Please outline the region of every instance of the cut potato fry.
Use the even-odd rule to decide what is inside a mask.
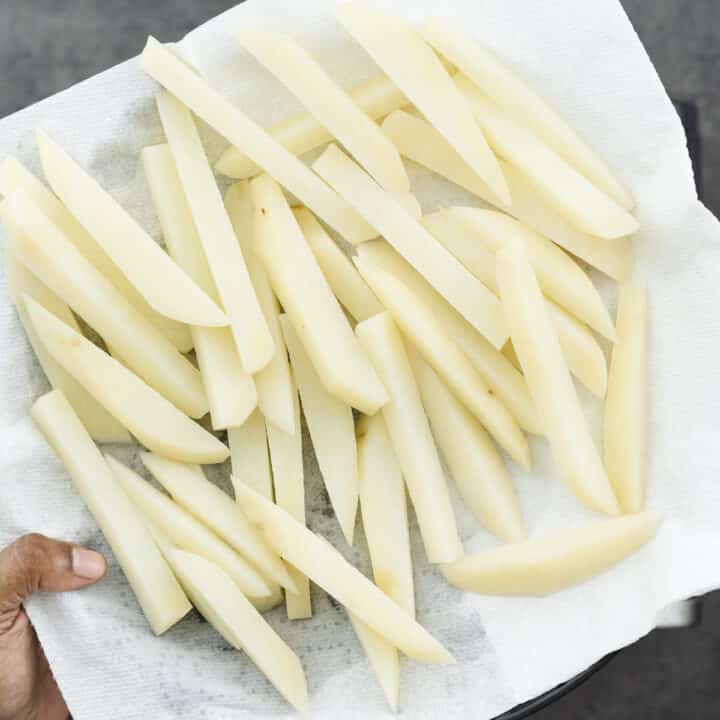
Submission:
[[[654,536],[659,520],[653,513],[645,512],[640,514],[597,521],[586,526],[557,532],[546,536],[510,545],[501,546],[467,556],[458,562],[441,568],[449,582],[465,590],[492,595],[521,595],[544,596],[583,582],[604,571],[637,550]]]
[[[287,346],[305,417],[322,477],[338,522],[348,543],[352,546],[359,495],[357,467],[357,452],[353,414],[349,406],[328,393],[314,369],[312,364],[287,316],[283,315],[280,320],[284,338]]]
[[[306,679],[301,663],[297,656],[262,617],[222,568],[198,555],[177,549],[166,550],[168,561],[197,609],[220,634],[236,649],[244,651],[284,698],[301,713],[306,713],[309,709]]]
[[[268,134],[295,156],[299,156],[333,140],[332,136],[310,113],[299,112],[269,129]],[[361,83],[350,89],[348,93],[357,106],[371,118],[376,120],[407,104],[408,100],[387,76],[379,75]],[[219,173],[237,179],[245,179],[261,173],[262,169],[255,164],[250,158],[236,147],[231,146],[223,154],[214,169]]]
[[[365,260],[355,258],[356,264],[367,283],[388,310],[406,338],[416,347],[422,356],[441,376],[460,400],[493,436],[509,455],[525,469],[529,469],[531,462],[527,441],[514,418],[502,403],[493,393],[463,351],[446,333],[441,323],[433,314],[431,309],[406,285],[395,276]]]
[[[383,311],[382,306],[364,281],[351,261],[335,243],[310,211],[305,208],[294,209],[295,218],[323,273],[334,295],[356,321],[359,322]]]
[[[232,474],[233,481],[237,480],[249,486],[269,499],[273,500],[272,480],[270,464],[265,420],[260,410],[255,410],[240,427],[228,429],[228,440],[231,454]]]
[[[272,468],[274,489],[277,505],[289,513],[300,523],[305,524],[305,500],[304,471],[302,445],[302,434],[300,430],[300,407],[296,389],[293,395],[296,432],[291,435],[282,431],[271,424],[267,423],[267,435]],[[297,588],[297,593],[286,593],[286,608],[289,619],[304,619],[312,616],[312,610],[309,581],[307,577],[293,566],[289,566],[288,570]],[[237,488],[236,497],[243,508],[243,488]]]
[[[225,205],[246,262],[251,281],[276,350],[268,364],[255,375],[259,407],[266,419],[290,434],[295,432],[293,409],[293,389],[287,355],[278,320],[280,309],[264,268],[255,250],[256,243],[252,204],[248,182],[234,184],[225,195]]]
[[[449,219],[448,232],[442,233],[431,231],[440,242],[464,264],[470,269],[472,249],[481,242],[493,253],[515,239],[522,241],[525,245],[543,293],[602,335],[612,341],[616,340],[616,334],[607,309],[599,293],[585,272],[558,246],[511,217],[497,211],[466,207],[456,207],[433,215]]]
[[[414,581],[409,533],[406,495],[402,472],[391,441],[382,412],[372,417],[362,416],[357,426],[358,472],[360,484],[360,501],[362,520],[370,556],[375,584],[410,615],[415,618]]]
[[[459,312],[496,347],[501,347],[508,338],[497,298],[473,276],[415,220],[406,212],[345,154],[332,144],[313,165],[314,169],[355,206],[376,228],[395,249]]]
[[[473,120],[471,113],[440,60],[413,29],[398,18],[363,3],[356,2],[339,6],[335,14],[347,31],[352,35],[409,99],[463,157],[503,202],[510,203],[510,196],[501,170],[481,130]]]
[[[31,201],[21,194],[15,194],[8,200],[14,220],[22,230],[13,246],[13,251],[21,262],[93,327],[131,370],[185,413],[194,417],[201,417],[208,411],[208,402],[199,373],[193,365],[89,263],[63,234]]]
[[[547,203],[566,218],[578,230],[607,239],[621,238],[635,232],[639,226],[638,221],[624,208],[594,185],[540,140],[534,133],[518,124],[491,101],[485,97],[467,77],[461,74],[455,77],[455,83],[467,100],[477,121],[484,131],[491,146],[496,153],[521,171],[544,198]]]
[[[299,160],[250,119],[239,109],[212,88],[169,50],[153,38],[149,38],[147,45],[142,54],[142,65],[146,72],[230,142],[241,148],[260,166],[351,243],[374,238],[376,234],[368,224],[344,201],[317,177]]]
[[[647,295],[645,285],[635,279],[621,286],[618,303],[617,320],[618,341],[612,351],[604,424],[604,451],[605,467],[618,499],[622,511],[628,513],[638,513],[644,506],[646,480],[647,422],[647,366],[648,346]]]
[[[369,117],[357,106],[353,100],[326,72],[307,51],[289,37],[283,35],[255,30],[241,30],[234,32],[235,38],[291,92],[306,108],[356,159],[378,183],[388,191],[396,193],[409,193],[410,182],[398,152]]]
[[[497,269],[498,283],[505,313],[511,328],[511,337],[548,439],[553,456],[563,479],[580,500],[597,510],[611,514],[618,514],[617,501],[610,486],[597,449],[593,442],[565,361],[525,248],[521,243],[514,243],[497,252]]]
[[[172,156],[167,144],[144,148],[141,156],[145,173],[169,253],[178,264],[209,297],[219,303],[219,298]],[[197,326],[192,328],[193,342],[201,375],[208,399],[213,429],[218,430],[241,425],[257,405],[257,392],[252,377],[243,369],[230,328],[210,328]]]
[[[158,96],[157,104],[160,117],[192,217],[220,298],[229,320],[236,346],[245,372],[254,374],[266,366],[276,349],[253,288],[244,259],[210,166],[191,112],[176,98],[166,92]]]
[[[221,567],[234,581],[244,594],[254,598],[268,597],[271,593],[270,587],[255,568],[192,515],[129,468],[106,453],[105,458],[121,487],[138,511],[166,536],[177,547],[199,555]]]
[[[192,325],[225,326],[228,321],[221,309],[199,288],[187,276],[124,209],[53,140],[43,131],[37,130],[37,142],[45,175],[51,187],[75,217],[92,236],[135,288],[156,311],[172,319]]]
[[[418,29],[424,39],[469,77],[488,97],[496,103],[516,122],[526,125],[557,153],[601,190],[609,195],[619,204],[630,211],[634,205],[634,200],[602,160],[541,97],[532,90],[514,73],[491,53],[474,40],[460,25],[439,18],[423,21]]]
[[[176,502],[201,521],[264,574],[284,587],[294,590],[295,586],[282,562],[250,523],[233,499],[208,480],[199,466],[175,462],[151,453],[143,452],[140,456],[145,466]]]
[[[526,531],[518,499],[510,477],[490,437],[477,421],[446,387],[437,375],[422,359],[415,350],[409,354],[421,394],[423,403],[434,435],[464,502],[483,526],[505,542],[517,542],[526,539]]]
[[[48,188],[16,159],[10,155],[0,165],[0,194],[8,196],[17,191],[23,191],[52,222],[69,238],[85,258],[140,312],[147,317],[182,353],[189,352],[193,346],[189,327],[163,315],[154,310],[133,286],[100,246]]]
[[[511,365],[503,355],[484,338],[461,316],[398,254],[385,241],[377,240],[362,244],[358,249],[360,260],[366,260],[392,274],[405,284],[428,307],[450,337],[457,343],[492,390],[505,405],[523,429],[529,432],[540,434],[542,430],[527,386],[521,373]]]
[[[55,390],[41,397],[33,406],[31,413],[34,421],[62,462],[71,478],[76,489],[104,535],[127,579],[154,633],[158,635],[169,629],[190,611],[191,606],[172,572],[160,553],[138,512],[119,486],[112,472],[61,391]]]
[[[446,664],[455,662],[449,652],[430,634],[359,571],[351,565],[329,543],[309,530],[284,510],[248,488],[241,486],[241,503],[250,518],[266,536],[277,552],[309,577],[363,622],[407,655],[418,660]]]
[[[323,275],[278,185],[268,175],[253,179],[251,186],[254,207],[257,248],[276,294],[289,317],[326,389],[337,398],[367,414],[375,413],[388,398],[372,366],[353,335],[349,323]]]
[[[145,446],[166,456],[189,462],[216,463],[224,461],[230,455],[227,447],[184,414],[120,363],[58,319],[25,294],[24,299],[27,312],[37,334],[53,358],[89,392],[125,427]]]
[[[355,333],[373,362],[389,393],[390,399],[382,411],[414,507],[428,559],[431,563],[453,562],[462,555],[463,549],[458,533],[446,481],[401,335],[388,313],[382,313],[358,325]]]

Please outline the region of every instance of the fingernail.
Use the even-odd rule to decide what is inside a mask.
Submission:
[[[102,577],[106,570],[106,562],[102,555],[94,551],[79,547],[74,547],[72,553],[72,567],[75,575],[82,578],[94,580]]]

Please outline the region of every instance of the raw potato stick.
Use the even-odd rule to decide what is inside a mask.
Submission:
[[[497,253],[497,277],[504,310],[510,326],[513,345],[517,353],[551,448],[552,454],[561,476],[578,498],[592,508],[613,515],[618,514],[618,505],[590,433],[558,341],[523,244],[512,244]]]
[[[295,430],[293,408],[293,398],[294,388],[291,380],[288,359],[278,320],[280,309],[264,268],[256,253],[257,233],[253,217],[253,209],[248,182],[234,184],[227,192],[225,198],[225,205],[246,262],[251,281],[266,323],[270,332],[276,351],[267,365],[255,375],[258,398],[258,406],[266,419],[285,431],[292,434]]]
[[[354,337],[349,323],[323,275],[278,185],[269,176],[265,175],[254,179],[250,184],[255,212],[255,230],[257,234],[257,251],[262,259],[272,287],[300,338],[316,370],[329,393],[367,414],[373,414],[386,402],[387,395],[370,362]]]
[[[617,320],[618,341],[612,349],[604,423],[604,453],[605,467],[618,499],[622,512],[635,513],[643,509],[645,497],[646,476],[647,426],[647,385],[648,341],[647,294],[644,284],[635,279],[621,286],[618,303]]]
[[[204,292],[217,303],[219,298],[175,165],[170,149],[166,144],[144,148],[141,155],[146,177],[170,255]],[[241,425],[257,405],[257,394],[253,378],[243,369],[230,328],[211,328],[196,326],[191,329],[198,365],[208,399],[213,429],[218,430]]]
[[[581,583],[604,571],[637,550],[654,536],[658,525],[658,517],[652,513],[645,513],[597,521],[583,527],[561,530],[549,535],[514,544],[501,546],[466,556],[458,562],[440,568],[450,583],[465,590],[491,595],[519,595],[544,596]]]
[[[200,466],[180,463],[143,451],[140,456],[144,465],[173,498],[179,504],[201,521],[265,575],[284,587],[294,590],[294,585],[284,565],[250,523],[236,503],[225,492],[207,480]]]
[[[352,546],[358,502],[357,452],[353,414],[349,406],[328,393],[314,369],[311,362],[287,316],[283,315],[280,319],[284,339],[287,346],[305,417],[322,477],[338,522],[348,543]]]
[[[512,414],[523,430],[541,435],[542,429],[525,381],[521,373],[494,347],[484,338],[461,316],[406,262],[388,244],[381,240],[366,242],[358,248],[358,255],[361,261],[366,260],[392,274],[408,286],[430,310],[446,332],[460,347],[489,386]]]
[[[89,392],[125,427],[145,446],[167,456],[190,462],[215,463],[224,461],[229,455],[228,449],[216,438],[190,419],[123,365],[25,295],[24,300],[27,312],[37,335],[53,358]]]
[[[242,149],[270,175],[350,242],[359,242],[373,238],[375,234],[371,227],[344,201],[317,177],[299,160],[250,119],[238,108],[211,87],[171,51],[150,37],[141,58],[143,69],[190,109],[229,141]]]
[[[341,23],[406,96],[488,184],[499,199],[509,203],[510,197],[501,169],[486,140],[445,67],[432,50],[411,27],[397,18],[363,3],[353,2],[336,8],[336,15]]]
[[[21,262],[49,287],[102,336],[105,341],[131,370],[185,413],[194,417],[202,417],[208,410],[207,397],[198,371],[147,318],[140,313],[87,261],[67,238],[31,201],[21,194],[15,194],[8,200],[13,218],[22,231],[15,239],[13,251]]]
[[[496,153],[521,171],[549,204],[579,230],[606,239],[611,240],[633,234],[639,227],[638,221],[624,208],[595,186],[540,140],[535,134],[518,124],[478,90],[466,76],[458,75],[455,79],[456,84],[467,100],[477,121],[484,131],[492,148]]]
[[[360,572],[346,561],[329,543],[309,530],[284,510],[246,487],[241,487],[241,501],[250,518],[266,536],[277,552],[309,577],[363,622],[407,655],[418,660],[443,664],[454,663],[452,656],[439,642]]]
[[[255,410],[240,427],[228,429],[228,440],[231,454],[232,474],[233,482],[238,481],[249,486],[272,501],[273,497],[272,482],[265,420],[260,410]]]
[[[7,196],[18,190],[24,191],[38,207],[75,245],[81,253],[137,310],[143,314],[183,353],[189,352],[193,347],[189,327],[156,312],[133,286],[101,247],[50,190],[15,158],[9,155],[0,165],[0,194]]]
[[[37,141],[45,175],[51,187],[68,209],[98,243],[135,288],[157,312],[178,321],[192,325],[225,326],[228,321],[221,309],[200,289],[188,277],[134,219],[47,134],[38,130]]]
[[[382,190],[368,175],[334,145],[330,145],[312,167],[355,206],[376,228],[385,239],[463,316],[496,347],[502,347],[508,336],[497,298],[413,218],[389,195]]]
[[[454,396],[435,373],[420,357],[417,352],[411,351],[410,356],[424,405],[434,435],[464,502],[481,524],[504,542],[517,542],[526,539],[526,531],[518,499],[510,477],[490,437],[481,425]]]
[[[128,467],[106,453],[105,459],[113,472],[118,483],[141,515],[149,521],[153,527],[158,528],[178,548],[192,552],[216,564],[227,572],[243,593],[253,598],[262,598],[270,595],[270,588],[258,571],[241,556],[188,512]]]
[[[382,412],[414,507],[428,560],[432,563],[454,562],[463,552],[444,474],[401,335],[388,313],[383,313],[357,325],[356,333],[362,345],[372,360],[391,397]]]
[[[630,211],[634,205],[634,200],[628,191],[623,187],[603,161],[548,104],[496,57],[478,43],[458,24],[439,18],[423,21],[418,29],[424,39],[469,77],[489,98],[495,102],[515,121],[526,125],[548,145],[600,189],[609,195],[619,204]]]
[[[357,323],[383,311],[382,306],[364,281],[351,261],[336,244],[309,210],[305,208],[294,209],[294,215],[303,234],[334,295]]]
[[[353,100],[325,71],[306,50],[289,37],[280,34],[253,30],[238,30],[233,34],[243,47],[247,50],[279,80],[357,160],[377,182],[389,192],[407,194],[410,190],[410,182],[398,152],[383,134],[375,123],[357,106]]]
[[[253,288],[244,259],[210,166],[191,112],[176,98],[166,92],[158,96],[157,104],[161,120],[182,186],[219,296],[229,320],[236,346],[245,372],[254,374],[266,366],[276,349]]]
[[[516,462],[528,470],[531,464],[530,453],[527,441],[514,418],[502,403],[493,393],[463,351],[448,335],[430,308],[406,285],[395,276],[369,262],[356,258],[355,262],[362,275],[386,308],[404,335],[418,350],[422,356],[441,376],[460,400],[483,425]]]
[[[120,488],[113,474],[61,391],[55,390],[37,400],[31,410],[32,418],[62,462],[79,494],[103,533],[127,579],[154,633],[160,635],[174,625],[191,610],[191,605],[155,544],[136,509]]]

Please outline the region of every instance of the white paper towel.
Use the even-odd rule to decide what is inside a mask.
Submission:
[[[546,599],[485,598],[451,589],[426,562],[414,527],[418,618],[456,654],[456,666],[435,667],[407,661],[402,664],[401,716],[417,718],[488,718],[569,678],[610,651],[633,641],[653,628],[656,612],[671,602],[720,585],[720,492],[718,485],[720,430],[717,311],[720,306],[720,226],[696,198],[680,122],[632,27],[617,1],[531,3],[526,0],[447,0],[441,12],[455,17],[525,77],[594,145],[636,195],[641,226],[637,241],[640,272],[649,279],[652,330],[650,389],[649,507],[661,513],[665,522],[652,544],[613,570],[588,583]],[[286,717],[292,714],[271,686],[242,654],[234,652],[195,614],[160,638],[153,637],[113,559],[108,577],[101,585],[73,594],[35,596],[27,607],[73,715],[79,720],[103,718],[175,718]],[[153,232],[158,229],[137,158],[142,147],[163,140],[153,101],[154,85],[132,60],[0,122],[0,158],[12,153],[39,171],[32,130],[39,125],[51,133]],[[0,448],[0,545],[30,530],[86,543],[107,552],[107,547],[60,465],[28,418],[29,406],[46,387],[0,278]],[[232,23],[252,22],[287,31],[302,41],[345,86],[378,72],[371,62],[334,21],[328,0],[251,0],[189,34],[181,47],[213,82],[263,124],[279,119],[297,106],[287,92],[224,34]],[[363,718],[390,715],[344,612],[315,588],[313,620],[290,623],[281,608],[268,615],[274,627],[298,653],[307,672],[314,718]],[[533,445],[535,471],[515,475],[531,533],[586,522],[593,514],[580,508],[558,479],[542,441]],[[309,523],[366,570],[366,549],[348,550],[329,511],[313,456],[306,457]],[[413,185],[426,211],[450,202],[473,202],[471,197],[414,167]],[[459,525],[468,550],[494,542],[458,504]],[[386,0],[380,4],[420,17],[441,11],[433,0]],[[208,131],[205,138],[213,159],[226,144]],[[133,450],[115,454],[138,465]],[[588,413],[596,423],[599,408],[588,401]],[[226,483],[226,467],[212,475]]]

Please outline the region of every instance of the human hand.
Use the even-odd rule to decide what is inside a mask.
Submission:
[[[107,563],[101,554],[69,543],[47,538],[38,534],[28,534],[0,551],[0,720],[67,720],[68,709],[52,674],[38,638],[21,604],[36,591],[60,592],[80,589],[100,580],[107,572]]]

